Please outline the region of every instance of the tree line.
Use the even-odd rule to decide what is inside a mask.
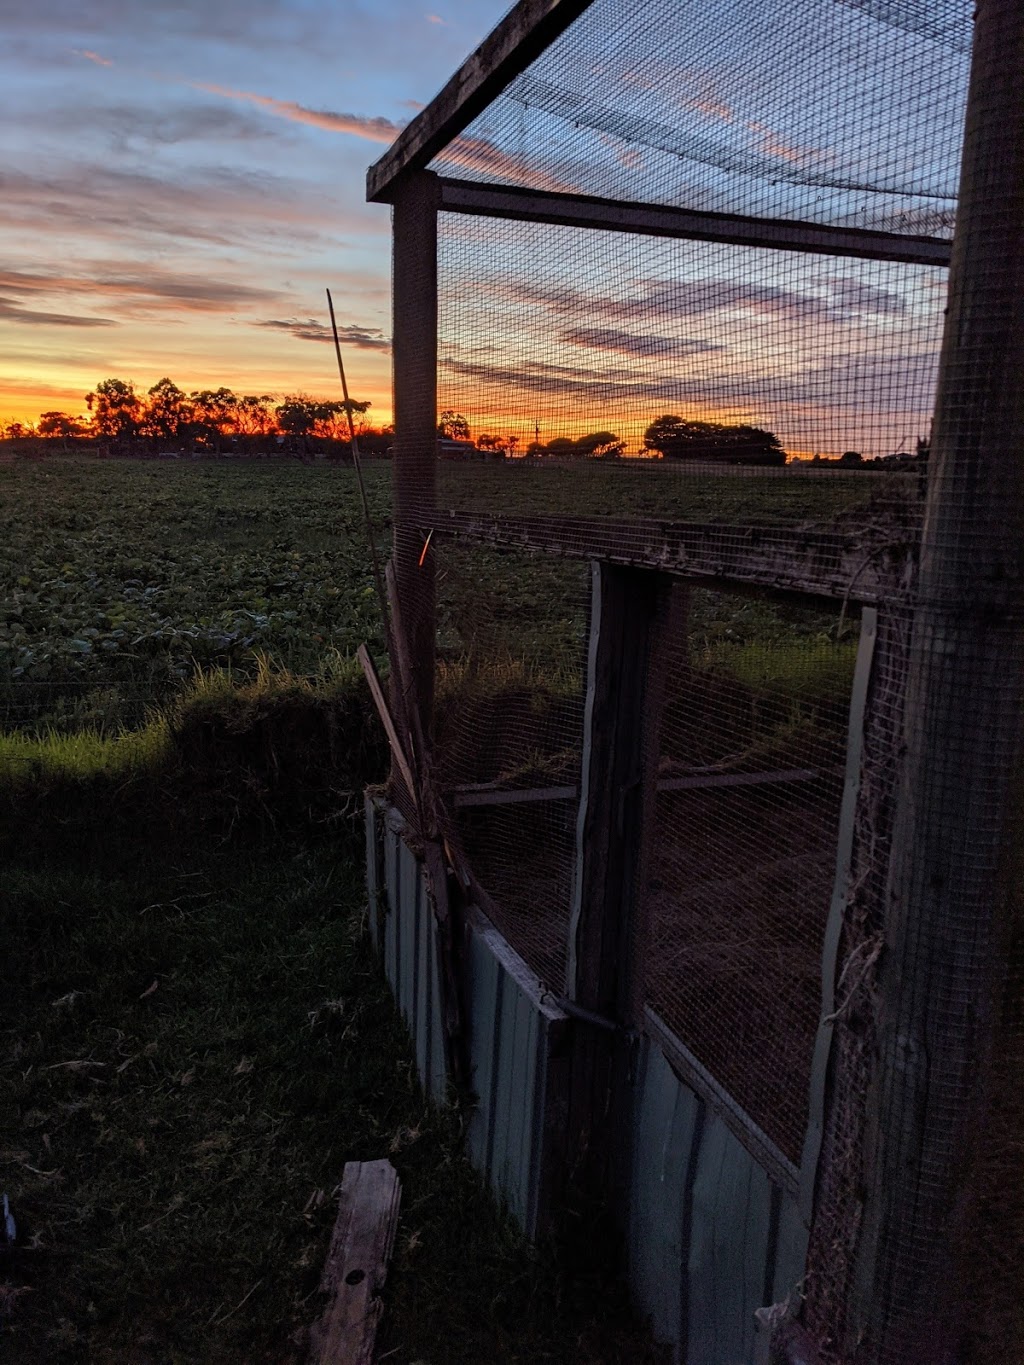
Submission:
[[[124,445],[146,439],[159,444],[181,443],[217,448],[223,441],[235,438],[317,438],[330,441],[348,441],[349,426],[345,403],[299,394],[287,395],[278,403],[273,395],[238,395],[226,387],[185,392],[166,376],[144,393],[137,391],[133,382],[115,378],[105,379],[83,398],[88,416],[75,416],[58,410],[43,412],[34,425],[11,421],[0,426],[0,433],[9,440],[35,436],[50,440],[88,439]],[[349,405],[360,436],[390,438],[390,428],[375,431],[364,419],[371,403],[352,399]]]
[[[227,387],[186,392],[165,376],[143,394],[132,382],[113,377],[104,380],[83,397],[88,415],[75,416],[58,410],[43,412],[34,426],[15,422],[0,424],[0,435],[10,439],[37,437],[49,440],[109,443],[124,450],[146,440],[156,447],[182,445],[217,451],[226,443],[299,442],[304,447],[309,440],[348,444],[350,418],[343,401],[323,399],[300,393],[287,395],[279,402],[270,394],[237,394]],[[654,419],[645,430],[639,453],[656,459],[783,465],[788,457],[774,433],[751,425],[728,425],[665,414]],[[600,430],[577,437],[556,436],[545,442],[536,439],[521,449],[519,436],[482,433],[473,438],[466,417],[450,408],[440,413],[437,434],[449,446],[516,457],[592,460],[615,460],[625,456],[628,444],[612,431]],[[369,453],[388,454],[394,436],[391,426],[374,427],[365,419],[371,403],[352,399],[348,405],[360,439]]]
[[[778,438],[771,431],[748,425],[732,425],[688,419],[671,414],[656,417],[645,430],[640,453],[652,458],[766,465],[783,465],[788,457]],[[530,458],[584,459],[617,460],[625,455],[628,444],[612,431],[601,430],[578,437],[557,436],[545,442],[536,439],[525,447],[523,454]],[[519,437],[480,434],[473,443],[467,418],[452,409],[441,413],[438,428],[439,437],[487,451],[502,451],[510,456],[517,453]]]

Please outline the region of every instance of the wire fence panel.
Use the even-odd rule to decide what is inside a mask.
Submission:
[[[589,578],[585,563],[542,560],[538,556],[497,552],[472,544],[446,543],[438,552],[438,663],[435,724],[437,774],[473,873],[487,899],[486,908],[512,946],[555,994],[563,989],[580,777]]]
[[[952,231],[971,40],[971,5],[965,0],[812,0],[767,4],[754,0],[652,0],[641,5],[621,0],[598,0],[437,157],[431,167],[443,175],[713,211],[949,237]]]
[[[663,720],[653,860],[648,890],[653,912],[653,934],[646,956],[648,1001],[685,1046],[795,1165],[799,1165],[806,1124],[812,1052],[820,1011],[822,941],[834,880],[849,697],[856,649],[855,631],[836,638],[838,610],[830,613],[696,589],[690,593],[688,629],[677,643]]]

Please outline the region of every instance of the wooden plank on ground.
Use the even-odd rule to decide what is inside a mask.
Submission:
[[[309,1365],[371,1365],[377,1329],[383,1307],[380,1292],[385,1280],[397,1229],[400,1200],[400,1185],[396,1171],[388,1160],[345,1163],[339,1201],[339,1210],[320,1287],[329,1298],[323,1314],[310,1332]]]

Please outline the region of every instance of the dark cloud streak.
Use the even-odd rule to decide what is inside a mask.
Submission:
[[[0,296],[0,320],[20,324],[58,326],[84,328],[104,328],[118,326],[117,321],[110,319],[27,309],[21,307],[16,301]]]
[[[253,324],[259,327],[281,331],[301,340],[333,344],[331,328],[314,319],[300,320],[280,320],[270,319]],[[391,352],[391,343],[379,329],[350,324],[338,328],[340,343],[360,350]]]

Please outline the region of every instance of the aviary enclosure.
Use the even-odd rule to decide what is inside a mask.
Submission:
[[[689,1365],[776,1361],[930,1364],[1024,1360],[1024,1125],[1021,876],[1024,484],[1024,9],[1015,1],[881,0],[522,0],[369,173],[368,197],[393,205],[395,433],[389,699],[379,692],[395,758],[388,792],[367,801],[374,932],[415,1039],[423,1084],[438,1098],[453,1081],[472,1099],[467,1133],[473,1158],[531,1236],[551,1221],[572,1184],[601,1192],[618,1219],[637,1307]]]

